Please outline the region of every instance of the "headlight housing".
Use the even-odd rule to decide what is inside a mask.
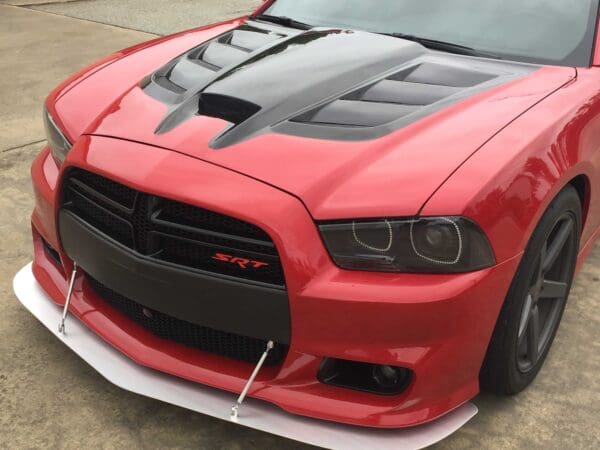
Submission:
[[[461,273],[475,271],[495,265],[495,258],[488,240],[479,227],[468,219],[461,217],[450,216],[448,217],[428,217],[409,219],[360,220],[347,222],[336,222],[320,223],[319,228],[326,246],[336,265],[345,269],[384,272],[433,273]]]
[[[62,165],[67,154],[73,146],[63,133],[45,107],[43,113],[44,119],[44,123],[47,140],[53,156],[59,166]]]

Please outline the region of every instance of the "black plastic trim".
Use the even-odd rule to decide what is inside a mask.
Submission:
[[[386,386],[379,385],[373,376],[373,370],[383,365],[373,363],[369,363],[331,358],[325,358],[321,364],[317,376],[318,381],[325,384],[341,388],[383,396],[395,396],[403,393],[410,385],[413,379],[413,372],[407,368],[395,367],[401,377],[396,385]]]

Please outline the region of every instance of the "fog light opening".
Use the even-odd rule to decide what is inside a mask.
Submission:
[[[397,395],[406,390],[412,380],[413,374],[409,369],[388,365],[384,365],[343,360],[331,358],[325,358],[322,363],[318,375],[318,380],[324,384],[381,395]]]
[[[373,380],[380,386],[384,389],[392,389],[401,384],[404,378],[404,373],[405,369],[400,368],[387,365],[377,365],[373,366],[372,373]]]

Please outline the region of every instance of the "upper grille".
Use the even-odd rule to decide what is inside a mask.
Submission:
[[[71,169],[66,175],[62,191],[62,206],[95,228],[121,244],[144,256],[185,267],[244,280],[259,282],[283,288],[285,281],[277,250],[273,242],[266,232],[252,224],[224,215],[186,204],[140,192],[96,174],[79,169]],[[227,256],[214,258],[218,254]]]

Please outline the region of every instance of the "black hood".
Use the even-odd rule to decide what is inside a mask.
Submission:
[[[406,40],[372,33],[348,30],[316,29],[304,32],[251,22],[188,51],[145,79],[142,85],[146,93],[168,105],[170,110],[156,129],[157,134],[167,132],[195,115],[205,115],[227,120],[232,125],[212,140],[211,148],[221,148],[239,142],[264,131],[270,131],[329,139],[351,140],[372,139],[384,135],[462,99],[535,70],[536,66],[483,59],[430,51],[419,44]]]

